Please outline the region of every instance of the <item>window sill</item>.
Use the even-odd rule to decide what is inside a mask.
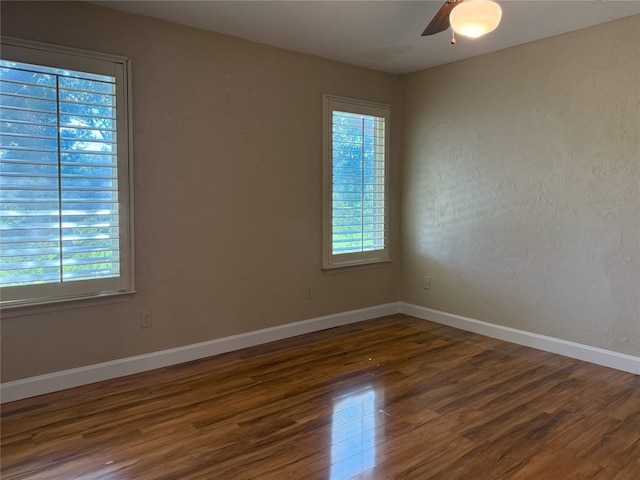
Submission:
[[[43,314],[60,311],[99,306],[117,303],[123,303],[129,301],[133,295],[137,293],[135,289],[130,291],[118,292],[91,296],[67,298],[55,300],[50,300],[34,303],[26,303],[10,305],[5,305],[1,307],[1,315],[3,319],[9,318]]]
[[[377,259],[364,261],[360,261],[349,263],[344,263],[333,265],[327,266],[323,266],[323,270],[327,273],[356,270],[360,269],[382,267],[393,262],[393,259],[387,259]]]

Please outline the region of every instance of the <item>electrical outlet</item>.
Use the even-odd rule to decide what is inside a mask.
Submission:
[[[423,279],[423,288],[426,290],[430,290],[431,288],[431,277],[427,276],[424,276]]]
[[[305,288],[305,298],[308,299],[312,299],[313,297],[313,292],[312,285],[306,285]]]
[[[149,310],[141,312],[140,317],[140,328],[147,328],[152,327],[152,314],[151,310]]]

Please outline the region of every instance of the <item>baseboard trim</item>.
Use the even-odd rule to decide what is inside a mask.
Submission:
[[[498,325],[454,314],[402,302],[397,302],[320,317],[170,349],[52,373],[0,384],[0,403],[4,403],[133,374],[208,357],[270,342],[397,313],[402,313],[441,324],[502,340],[640,375],[640,357],[621,353]]]
[[[400,312],[411,316],[494,338],[588,362],[640,375],[640,357],[621,353],[529,332],[499,325],[489,323],[458,315],[406,303],[400,301],[399,306]]]
[[[301,321],[175,348],[150,353],[42,375],[0,384],[0,403],[4,403],[88,384],[195,360],[274,341],[361,321],[399,313],[399,303],[390,303]]]

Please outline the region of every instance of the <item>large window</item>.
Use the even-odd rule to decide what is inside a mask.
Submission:
[[[129,133],[128,63],[127,59],[3,38],[0,65],[0,291],[2,306],[45,303],[133,291]]]
[[[324,95],[323,99],[324,145],[324,216],[323,269],[389,261],[388,223],[388,188],[389,106],[380,104]]]

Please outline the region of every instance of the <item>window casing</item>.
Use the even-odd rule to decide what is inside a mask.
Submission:
[[[0,64],[0,291],[2,308],[39,304],[134,292],[132,206],[132,174],[130,144],[130,66],[129,59],[3,37]]]
[[[390,109],[387,105],[333,96],[324,94],[323,99],[323,268],[328,269],[389,261],[388,209],[388,194]]]

